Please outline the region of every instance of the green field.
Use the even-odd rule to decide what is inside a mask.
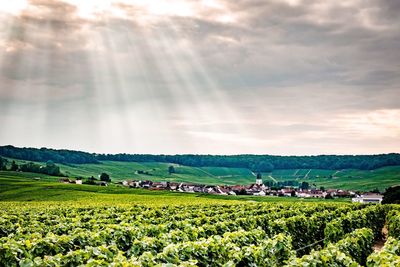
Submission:
[[[0,266],[30,266],[34,267],[51,266],[108,266],[141,267],[164,266],[176,267],[191,266],[267,266],[273,267],[334,266],[398,266],[400,258],[400,243],[398,238],[400,233],[400,211],[397,205],[367,205],[340,203],[257,203],[219,200],[215,202],[199,197],[199,201],[183,203],[177,195],[169,199],[159,195],[165,201],[159,205],[151,205],[155,199],[148,198],[149,194],[139,195],[143,199],[147,198],[147,202],[117,203],[109,205],[110,198],[97,203],[95,198],[82,200],[49,202],[34,201],[30,202],[2,202],[0,209]],[[387,242],[382,235],[382,230],[386,224],[388,236]],[[114,194],[126,195],[123,191]],[[380,251],[374,250],[378,244]]]
[[[99,164],[77,164],[73,165],[57,164],[63,173],[71,177],[79,177],[86,178],[92,176],[97,177],[100,173],[105,172],[109,174],[113,181],[134,180],[145,180],[160,181],[181,182],[207,184],[249,184],[254,182],[255,177],[250,170],[241,168],[207,167],[197,168],[173,164],[152,162],[144,163],[129,162],[103,161]],[[172,174],[167,173],[170,165],[174,166],[176,173]],[[22,164],[28,161],[16,160],[17,164]],[[138,171],[148,172],[150,174],[139,174]],[[15,159],[7,158],[10,162]]]
[[[92,176],[97,177],[100,173],[105,172],[109,174],[114,182],[125,180],[145,180],[196,183],[200,184],[221,185],[250,184],[255,182],[255,174],[248,169],[240,168],[212,167],[191,167],[174,164],[151,162],[144,163],[130,162],[103,161],[99,164],[79,164],[71,165],[58,164],[62,172],[71,177],[79,177],[86,178]],[[301,182],[306,181],[319,187],[339,189],[358,190],[368,191],[377,188],[382,191],[386,188],[391,186],[400,184],[400,166],[395,166],[391,167],[386,167],[373,170],[354,170],[350,169],[344,170],[297,169],[281,170],[275,170],[271,173],[262,173],[264,181],[284,181],[293,180]],[[172,164],[177,172],[169,175],[168,168]],[[18,164],[24,163],[27,161],[16,160]],[[141,174],[137,171],[147,172],[149,174]],[[7,159],[11,161],[14,159]]]
[[[264,174],[264,177],[272,176],[277,181],[286,181],[291,180],[302,181],[306,181],[311,184],[315,183],[318,187],[323,186],[329,188],[367,191],[377,188],[382,191],[388,187],[400,184],[400,166],[394,166],[392,167],[386,167],[373,170],[354,170],[350,169],[342,170],[320,170],[316,169],[284,170],[278,170]]]
[[[29,205],[42,203],[43,205],[56,204],[60,202],[77,204],[85,206],[95,206],[102,205],[107,206],[139,204],[154,205],[201,204],[217,204],[243,202],[322,202],[349,202],[349,199],[333,200],[307,199],[302,199],[287,197],[267,197],[245,196],[223,196],[204,194],[181,193],[177,192],[161,191],[156,191],[140,189],[132,189],[112,184],[107,187],[88,185],[65,184],[57,182],[54,177],[41,174],[0,171],[0,201],[7,202],[12,202],[21,204],[26,203]]]
[[[136,204],[145,204],[164,205],[169,203],[178,204],[188,204],[223,203],[225,200],[200,197],[197,195],[171,192],[165,191],[154,191],[139,189],[131,189],[120,186],[112,185],[106,187],[86,185],[65,184],[54,181],[54,177],[39,174],[8,172],[0,171],[0,201],[9,202],[36,203],[59,202],[78,203],[84,205],[96,205],[94,206],[104,205],[108,206]]]
[[[58,183],[58,178],[41,174],[4,171],[0,171],[0,266],[7,266],[171,266],[313,266],[322,259],[326,266],[364,266],[367,259],[377,265],[386,260],[391,264],[395,261],[384,253],[372,253],[373,244],[381,242],[379,235],[385,222],[386,213],[389,217],[387,222],[391,239],[385,243],[385,249],[390,252],[394,246],[398,248],[397,229],[399,213],[387,213],[391,209],[399,209],[394,205],[363,205],[348,203],[340,203],[336,200],[312,199],[308,200],[286,197],[224,196],[132,189],[113,184],[106,187]],[[315,240],[331,240],[329,245]],[[184,167],[193,172],[199,169]],[[345,226],[351,221],[352,228]],[[344,261],[353,265],[342,265]],[[339,201],[349,202],[348,198]]]

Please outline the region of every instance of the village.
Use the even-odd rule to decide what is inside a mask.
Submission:
[[[310,186],[310,188],[305,188],[290,186],[285,186],[281,188],[269,187],[264,184],[261,178],[257,178],[253,184],[245,185],[210,185],[179,182],[171,182],[167,181],[157,182],[149,180],[126,180],[115,183],[118,185],[130,188],[140,188],[150,190],[163,190],[187,193],[199,193],[216,195],[229,196],[243,195],[256,196],[288,197],[307,198],[333,199],[334,198],[351,198],[352,202],[365,203],[381,203],[383,197],[381,194],[374,192],[359,192],[337,189],[326,189],[322,188],[318,189],[314,186]],[[73,180],[66,178],[60,180],[60,182],[82,184],[82,180]],[[99,181],[93,184],[103,186],[108,186],[108,183],[103,181]]]

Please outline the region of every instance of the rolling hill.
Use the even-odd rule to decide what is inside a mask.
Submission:
[[[229,185],[254,183],[255,179],[255,175],[251,170],[244,168],[212,167],[192,167],[175,164],[152,162],[139,162],[100,161],[100,163],[78,164],[56,164],[60,166],[61,172],[71,177],[77,177],[86,178],[92,176],[97,177],[100,173],[105,172],[109,174],[114,182],[133,179],[143,180],[179,182],[210,184],[225,184]],[[275,170],[271,172],[262,173],[264,181],[272,181],[276,182],[291,181],[306,181],[319,187],[358,190],[372,190],[377,188],[381,191],[390,186],[400,184],[400,166],[392,166],[369,170],[358,170],[352,169],[336,170],[314,169],[291,169]],[[10,163],[14,159],[19,165],[29,161],[8,158]],[[168,168],[172,164],[177,172],[169,175]],[[48,176],[50,180],[56,180],[59,178]],[[44,164],[42,161],[37,164]]]

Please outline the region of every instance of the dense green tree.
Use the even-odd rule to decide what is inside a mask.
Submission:
[[[40,165],[32,162],[28,162],[30,163],[22,164],[19,169],[19,170],[23,172],[27,172],[40,173],[49,175],[54,176],[63,176],[61,172],[60,173],[60,169],[58,166],[51,162],[47,162],[45,166]]]
[[[237,195],[247,195],[247,194],[246,190],[242,188],[243,189],[240,189],[237,193]]]
[[[32,163],[34,162],[30,162],[28,163],[23,164],[20,166],[20,170],[23,172],[26,172],[41,173],[41,166],[38,164]]]
[[[20,168],[19,167],[16,163],[15,161],[12,161],[10,169],[10,171],[16,171]]]
[[[168,167],[168,171],[170,175],[171,174],[176,173],[176,171],[173,165],[171,165]]]
[[[0,170],[6,170],[7,162],[7,160],[1,157],[0,158]]]
[[[51,161],[48,161],[46,164],[45,168],[44,168],[43,172],[49,175],[56,176],[60,175],[61,174],[60,169],[58,166]]]
[[[135,154],[93,154],[79,151],[63,150],[59,150],[44,148],[39,149],[33,148],[19,148],[11,146],[0,146],[0,156],[31,161],[42,162],[46,162],[50,160],[56,163],[73,164],[98,163],[109,160],[114,161],[137,162],[159,162],[172,163],[196,167],[227,167],[246,168],[256,172],[270,172],[277,169],[330,169],[334,170],[345,169],[358,169],[369,170],[387,166],[391,166],[400,165],[400,154],[396,153],[376,155],[331,155],[309,156],[282,156],[260,155],[233,155],[229,156],[223,155],[157,155]]]
[[[327,194],[325,197],[325,199],[333,199],[333,196],[331,194]]]
[[[379,189],[377,188],[374,189],[369,192],[379,194],[381,193]]]
[[[19,167],[17,163],[16,163],[14,159],[11,163],[10,171],[15,171],[13,172],[18,171]]]
[[[50,160],[54,162],[61,163],[73,163],[77,164],[84,163],[99,163],[94,154],[84,152],[67,150],[59,150],[44,148],[39,149],[35,148],[20,148],[8,145],[9,146],[0,146],[0,156],[2,156],[30,161],[42,162],[46,162]]]
[[[300,187],[301,189],[305,190],[309,189],[309,183],[304,181],[304,182],[301,183]]]
[[[101,181],[110,182],[111,182],[111,180],[110,176],[106,173],[102,172],[104,173],[101,173],[100,178]]]
[[[96,180],[98,180],[93,176],[92,176],[88,178],[87,179],[84,183],[83,181],[84,184],[94,185],[96,184]]]
[[[400,186],[394,186],[387,188],[384,194],[383,201],[382,199],[382,204],[400,204]]]

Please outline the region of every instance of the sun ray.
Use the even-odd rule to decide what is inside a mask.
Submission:
[[[0,4],[0,13],[6,13],[14,15],[18,15],[21,12],[28,7],[28,1],[26,0],[13,0],[11,1],[6,1]]]

